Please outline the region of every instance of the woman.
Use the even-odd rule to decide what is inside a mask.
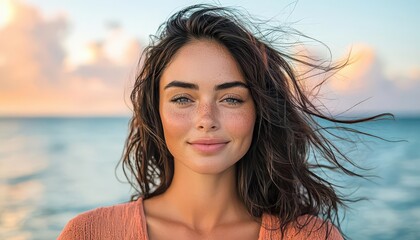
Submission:
[[[326,168],[335,169],[349,175],[356,175],[341,165],[350,161],[326,138],[324,130],[314,118],[319,118],[336,123],[352,123],[366,121],[370,119],[343,121],[327,116],[320,112],[304,92],[288,60],[298,60],[279,51],[266,41],[258,38],[240,22],[233,12],[227,9],[205,5],[199,5],[186,8],[173,15],[161,29],[160,35],[144,52],[141,71],[138,76],[131,96],[134,112],[123,158],[124,169],[132,174],[131,183],[138,191],[129,203],[94,210],[81,214],[67,224],[59,239],[299,239],[341,239],[337,211],[345,200],[337,194],[331,183],[314,173],[318,169]],[[301,61],[299,62],[327,71],[335,70],[341,66],[325,68]],[[323,164],[317,162],[315,156],[322,157]]]

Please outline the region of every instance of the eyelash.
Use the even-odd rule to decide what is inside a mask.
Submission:
[[[234,96],[228,96],[221,101],[223,101],[227,102],[230,105],[237,105],[243,103],[244,101]],[[226,101],[229,100],[231,101]]]
[[[175,104],[184,105],[195,101],[192,100],[188,97],[184,95],[178,95],[171,99],[170,101]],[[244,101],[234,96],[228,96],[222,100],[221,101],[221,102],[225,102],[230,105],[238,105],[243,103]]]
[[[183,105],[187,104],[194,101],[191,100],[191,99],[184,95],[178,95],[174,97],[171,99],[171,103],[172,102],[176,104]]]

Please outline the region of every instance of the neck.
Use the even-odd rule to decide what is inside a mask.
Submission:
[[[173,216],[175,220],[182,222],[194,229],[200,229],[204,231],[210,230],[219,224],[232,222],[249,217],[243,204],[237,195],[235,177],[235,165],[219,174],[200,174],[195,172],[180,164],[175,167],[174,177],[171,184],[165,193],[159,196],[164,202],[168,203],[171,209],[169,214]]]

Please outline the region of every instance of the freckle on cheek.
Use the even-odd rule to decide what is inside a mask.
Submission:
[[[178,119],[182,120],[187,118],[187,114],[185,113],[174,111],[172,111],[171,114],[172,117]]]
[[[170,125],[185,125],[185,124],[189,118],[188,114],[184,112],[181,112],[176,110],[168,109],[166,112],[165,116],[168,123],[169,121]]]
[[[230,119],[226,122],[231,124],[231,129],[235,131],[235,132],[239,131],[239,132],[243,131],[243,129],[251,127],[253,120],[253,116],[247,112],[242,112],[242,113],[229,116]]]

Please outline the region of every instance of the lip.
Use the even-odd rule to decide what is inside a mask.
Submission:
[[[201,153],[208,154],[213,154],[219,152],[230,142],[223,139],[198,139],[188,142],[192,147],[195,150]]]

